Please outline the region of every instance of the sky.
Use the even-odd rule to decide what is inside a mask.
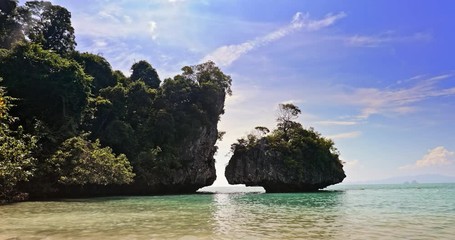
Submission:
[[[332,138],[341,154],[347,176],[344,182],[359,182],[401,176],[427,174],[455,175],[455,22],[453,18],[455,2],[450,0],[431,1],[398,0],[394,1],[372,0],[321,0],[315,1],[275,0],[96,0],[54,0],[53,3],[66,7],[72,14],[72,23],[75,29],[78,50],[103,55],[117,69],[128,75],[132,64],[140,60],[148,60],[163,79],[178,74],[183,66],[196,64],[211,60],[233,79],[233,95],[226,100],[225,111],[219,124],[219,130],[228,132],[218,144],[219,150],[215,157],[218,177],[214,185],[226,185],[224,169],[230,157],[230,145],[247,134],[256,126],[274,128],[278,103],[290,102],[295,104],[303,111],[298,120],[306,127],[313,127],[325,137]]]

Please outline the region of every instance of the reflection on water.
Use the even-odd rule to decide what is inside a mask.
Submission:
[[[338,190],[298,194],[260,194],[256,193],[232,194],[201,194],[172,196],[104,198],[47,202],[29,202],[0,206],[0,239],[401,239],[405,238],[434,239],[451,239],[455,230],[455,185],[422,185],[418,187],[354,187]]]
[[[339,219],[341,214],[340,209],[343,199],[343,192],[334,192],[326,192],[299,194],[222,194],[213,195],[217,209],[214,213],[214,219],[217,224],[217,235],[225,238],[242,239],[246,236],[255,237],[259,239],[268,238],[272,239],[295,238],[300,238],[304,236],[315,239],[326,239],[336,236],[337,219]]]

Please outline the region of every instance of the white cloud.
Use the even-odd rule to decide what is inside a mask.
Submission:
[[[104,19],[118,23],[132,23],[132,20],[130,16],[126,14],[125,13],[124,9],[117,5],[113,4],[106,4],[100,10],[97,15],[100,19]]]
[[[154,21],[149,21],[148,23],[148,27],[149,31],[151,34],[153,39],[156,39],[157,36],[156,31],[157,27],[157,23]]]
[[[347,16],[346,15],[344,12],[342,12],[335,15],[330,14],[326,15],[326,17],[320,20],[312,21],[308,20],[308,21],[305,25],[305,22],[299,21],[293,22],[300,28],[305,28],[305,27],[309,30],[314,30],[312,31],[318,30],[325,27],[329,26],[333,24],[338,20]],[[309,17],[308,16],[307,14],[305,18]]]
[[[160,4],[159,11],[155,9],[151,10],[146,3],[137,1],[129,4],[123,1],[115,1],[104,4],[94,3],[93,8],[98,10],[92,12],[86,11],[76,14],[76,11],[72,16],[72,23],[76,30],[77,36],[81,36],[95,38],[120,38],[125,39],[133,37],[140,38],[148,37],[146,33],[151,33],[154,40],[156,37],[157,23],[160,23],[159,27],[162,28],[161,23],[162,20],[169,22],[174,20],[173,14],[177,11],[169,4]],[[143,5],[143,8],[133,7],[139,5]]]
[[[422,159],[417,161],[415,165],[420,168],[423,167],[431,166],[436,165],[444,165],[451,164],[455,155],[455,152],[451,152],[446,149],[442,146],[439,146],[429,151]]]
[[[415,79],[416,83],[412,86],[405,88],[400,88],[396,89],[390,88],[383,89],[373,88],[359,88],[352,91],[345,92],[335,97],[338,103],[357,105],[361,107],[361,113],[355,117],[357,119],[366,119],[372,115],[377,114],[385,115],[388,114],[406,114],[416,111],[416,103],[421,102],[430,98],[455,95],[455,87],[440,89],[437,85],[440,81],[453,78],[453,75],[445,74],[423,79]]]
[[[332,135],[327,136],[327,138],[335,140],[338,139],[340,139],[355,138],[361,135],[361,132],[359,131],[353,131],[351,132],[342,133],[338,134]]]
[[[122,1],[94,1],[90,8],[80,9],[79,3],[71,9],[73,22],[79,46],[82,39],[107,39],[111,41],[121,41],[129,44],[136,43],[143,46],[143,48],[164,49],[169,55],[170,51],[178,62],[172,64],[179,64],[183,62],[187,64],[193,64],[200,60],[201,56],[214,47],[210,45],[222,40],[217,37],[225,34],[220,26],[232,25],[236,29],[242,32],[254,26],[263,27],[267,24],[241,21],[229,16],[207,11],[202,12],[191,7],[205,4],[205,0],[191,1],[178,0],[170,3],[168,0],[150,1],[145,2],[140,0]],[[144,54],[143,51],[136,54]],[[207,36],[207,31],[211,32]]]
[[[309,19],[308,14],[304,15],[298,11],[293,17],[292,21],[287,25],[264,36],[238,44],[222,46],[216,49],[201,60],[203,62],[211,60],[221,66],[227,66],[229,65],[243,55],[258,47],[264,46],[270,43],[286,36],[296,31],[301,30],[315,31],[333,24],[338,20],[346,16],[346,14],[342,12],[335,15],[328,14],[325,18],[318,20],[313,20]]]
[[[148,26],[149,26],[149,30],[151,33],[155,32],[157,26],[156,22],[152,21],[149,21]]]
[[[407,170],[406,169],[410,170],[415,169],[419,169],[437,166],[444,166],[449,165],[454,163],[455,159],[455,152],[452,152],[448,150],[444,147],[442,146],[438,146],[433,149],[429,150],[427,154],[423,156],[423,158],[419,160],[417,160],[414,164],[410,165],[406,165],[399,168]]]
[[[121,17],[123,18],[123,19],[125,23],[130,24],[133,22],[131,17],[126,15]]]
[[[246,53],[250,51],[255,47],[254,43],[248,42],[240,44],[236,45],[234,45],[222,46],[203,58],[202,62],[205,62],[211,60],[221,66],[227,66],[229,65],[236,60],[241,56]]]
[[[108,44],[107,41],[106,41],[102,39],[94,39],[93,42],[94,47],[98,48],[102,48],[107,47]]]
[[[327,126],[350,126],[359,124],[359,122],[355,121],[340,121],[327,120],[323,121],[319,121],[315,122],[315,124]]]
[[[428,41],[432,39],[432,35],[425,33],[416,33],[412,35],[406,36],[397,36],[391,32],[387,32],[382,34],[372,36],[362,35],[356,35],[342,39],[349,45],[359,47],[377,47],[383,45],[387,43],[400,42]]]
[[[76,30],[76,34],[79,36],[86,36],[94,38],[107,37],[113,38],[120,37],[131,36],[138,33],[142,32],[142,33],[146,30],[147,26],[145,26],[141,23],[132,24],[132,19],[129,17],[121,21],[117,18],[109,15],[101,15],[95,16],[87,14],[80,14],[78,15],[74,14],[73,19],[73,25]]]

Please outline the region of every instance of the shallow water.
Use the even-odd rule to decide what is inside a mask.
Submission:
[[[29,202],[0,206],[0,239],[453,239],[455,232],[455,184],[419,184],[417,185],[387,185],[337,186],[323,192],[294,194],[225,193],[167,196],[104,198],[42,202]]]

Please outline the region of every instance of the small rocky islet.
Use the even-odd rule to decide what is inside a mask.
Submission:
[[[270,133],[268,129],[263,127],[256,127],[255,131],[245,138],[239,139],[237,143],[233,144],[231,149],[233,154],[225,171],[225,176],[230,184],[244,184],[248,186],[262,186],[268,192],[301,192],[314,191],[342,182],[346,176],[343,170],[343,165],[339,158],[339,154],[332,140],[323,137],[313,129],[304,129],[300,123],[292,121],[300,112],[297,106],[290,104],[280,104],[280,115],[278,119],[277,128]]]

